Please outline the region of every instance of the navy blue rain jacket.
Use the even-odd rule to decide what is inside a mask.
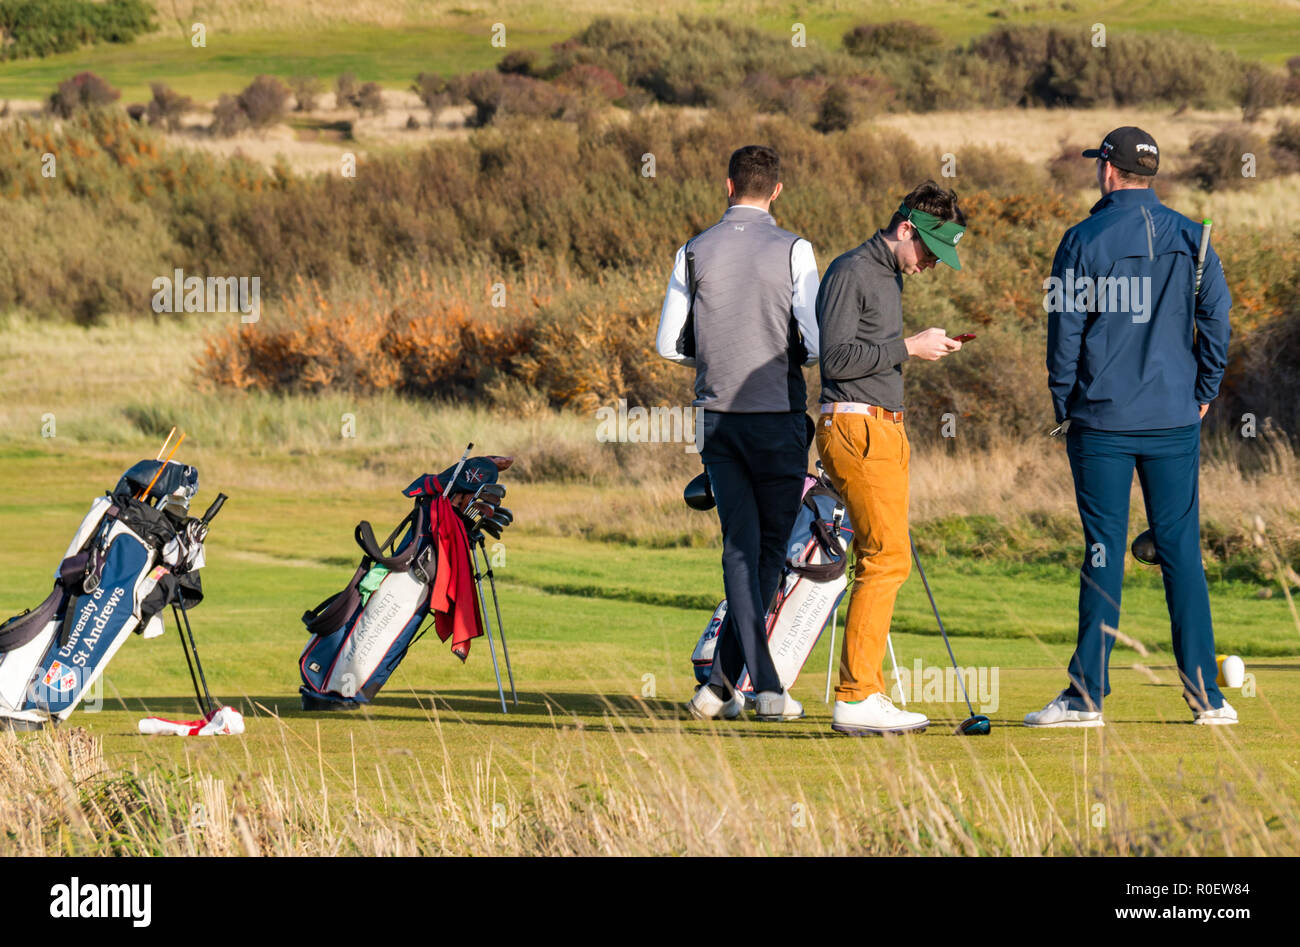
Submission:
[[[1089,217],[1065,232],[1054,259],[1051,278],[1044,283],[1048,326],[1047,369],[1056,419],[1099,430],[1116,431],[1159,430],[1198,423],[1200,406],[1216,398],[1227,362],[1231,300],[1219,259],[1211,245],[1207,253],[1199,294],[1194,295],[1196,260],[1202,225],[1164,206],[1150,188],[1115,190],[1092,207]]]

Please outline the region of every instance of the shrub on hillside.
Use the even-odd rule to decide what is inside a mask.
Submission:
[[[355,97],[354,103],[361,114],[379,115],[386,111],[382,93],[382,88],[377,82],[367,82],[358,89]]]
[[[169,131],[177,131],[185,114],[195,109],[192,98],[177,93],[161,83],[151,83],[152,97],[146,108],[145,115],[149,124],[155,126],[163,126]]]
[[[1269,141],[1271,153],[1279,173],[1300,173],[1300,122],[1283,119],[1279,123],[1275,132]]]
[[[538,57],[536,51],[529,49],[508,52],[496,65],[497,70],[502,73],[529,76],[537,75],[536,65]]]
[[[626,88],[609,70],[590,64],[579,64],[571,67],[553,80],[557,87],[591,98],[607,101],[615,101],[623,98],[627,92]]]
[[[355,75],[349,72],[344,72],[337,77],[335,87],[335,107],[341,109],[352,103],[358,89],[358,83]]]
[[[453,95],[449,89],[447,81],[441,76],[433,73],[419,73],[410,88],[420,99],[425,108],[429,111],[431,123],[436,121],[440,112],[452,103]]]
[[[1267,158],[1268,146],[1262,138],[1245,126],[1229,126],[1212,133],[1201,134],[1193,140],[1190,146],[1191,161],[1183,175],[1203,190],[1210,191],[1238,188],[1251,179],[1242,173],[1253,157],[1256,178],[1266,176],[1267,168],[1263,165]]]
[[[1286,90],[1286,81],[1283,76],[1257,63],[1252,63],[1244,69],[1237,94],[1237,103],[1241,109],[1243,121],[1253,123],[1259,120],[1264,110],[1281,104]]]
[[[1066,194],[1096,187],[1096,160],[1082,158],[1082,151],[1095,145],[1083,145],[1062,140],[1058,151],[1047,163],[1048,177],[1057,191]]]
[[[81,110],[106,106],[118,100],[121,93],[115,89],[105,80],[91,72],[82,72],[61,83],[48,99],[47,107],[51,113],[62,118],[69,118]]]
[[[291,78],[289,84],[295,99],[295,111],[301,112],[314,110],[317,106],[317,101],[324,88],[323,83],[315,76],[299,75]]]
[[[22,59],[75,51],[83,45],[101,42],[129,43],[139,34],[158,29],[151,19],[153,8],[143,0],[106,0],[100,3],[89,0],[0,0],[0,60]]]
[[[895,53],[907,55],[924,55],[936,52],[944,45],[942,33],[936,28],[906,20],[898,20],[881,23],[861,24],[844,34],[842,43],[846,51],[857,57],[868,58],[885,53]]]
[[[240,93],[237,100],[250,125],[255,128],[261,128],[278,123],[284,119],[288,101],[291,95],[290,89],[278,79],[267,75],[262,75],[255,78],[253,82]]]

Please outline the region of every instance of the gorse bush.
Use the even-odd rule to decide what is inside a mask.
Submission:
[[[0,61],[45,56],[78,50],[83,45],[101,42],[130,43],[137,35],[158,29],[152,21],[153,7],[142,0],[105,0],[101,3],[90,0],[0,0]]]

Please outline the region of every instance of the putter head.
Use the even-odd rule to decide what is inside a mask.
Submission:
[[[1149,565],[1160,565],[1159,557],[1156,551],[1153,535],[1149,528],[1138,535],[1134,540],[1131,546],[1131,553],[1137,561]]]
[[[697,510],[706,511],[714,508],[716,504],[707,472],[703,472],[691,480],[684,489],[683,498],[687,506]]]
[[[991,723],[988,717],[984,715],[973,715],[961,723],[955,731],[956,735],[989,735],[991,730]]]

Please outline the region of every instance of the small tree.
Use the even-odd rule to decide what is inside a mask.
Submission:
[[[1248,123],[1253,123],[1259,120],[1264,109],[1280,104],[1285,90],[1285,79],[1259,64],[1252,64],[1245,70],[1237,97],[1237,101],[1242,111],[1243,120]]]
[[[323,83],[315,76],[298,75],[291,78],[289,84],[295,99],[295,111],[302,112],[315,110],[317,104],[317,98],[323,90]]]
[[[219,136],[228,137],[248,127],[248,119],[237,97],[227,94],[221,94],[217,104],[213,110],[214,120],[210,131]]]
[[[848,90],[841,83],[835,83],[828,87],[822,97],[817,118],[813,124],[814,129],[824,134],[849,129],[854,119],[852,100]]]
[[[291,93],[286,85],[274,77],[263,75],[257,77],[238,97],[239,105],[246,115],[250,125],[255,128],[263,128],[283,120]]]
[[[358,89],[353,102],[358,108],[361,114],[367,114],[380,115],[386,110],[382,94],[382,88],[377,82],[367,82]]]
[[[353,103],[358,87],[356,77],[351,73],[343,73],[337,77],[335,89],[336,103],[336,108],[343,108]]]
[[[69,118],[78,111],[85,109],[106,106],[120,99],[120,92],[112,87],[107,81],[90,72],[82,72],[61,83],[47,101],[50,112],[62,118]]]
[[[425,108],[429,111],[431,124],[435,122],[443,108],[449,105],[453,97],[444,78],[436,74],[421,72],[416,78],[411,87],[411,91],[417,94]]]
[[[148,104],[145,115],[149,124],[155,126],[160,125],[173,132],[179,130],[183,116],[195,108],[192,98],[177,93],[161,83],[151,83],[153,98]]]

